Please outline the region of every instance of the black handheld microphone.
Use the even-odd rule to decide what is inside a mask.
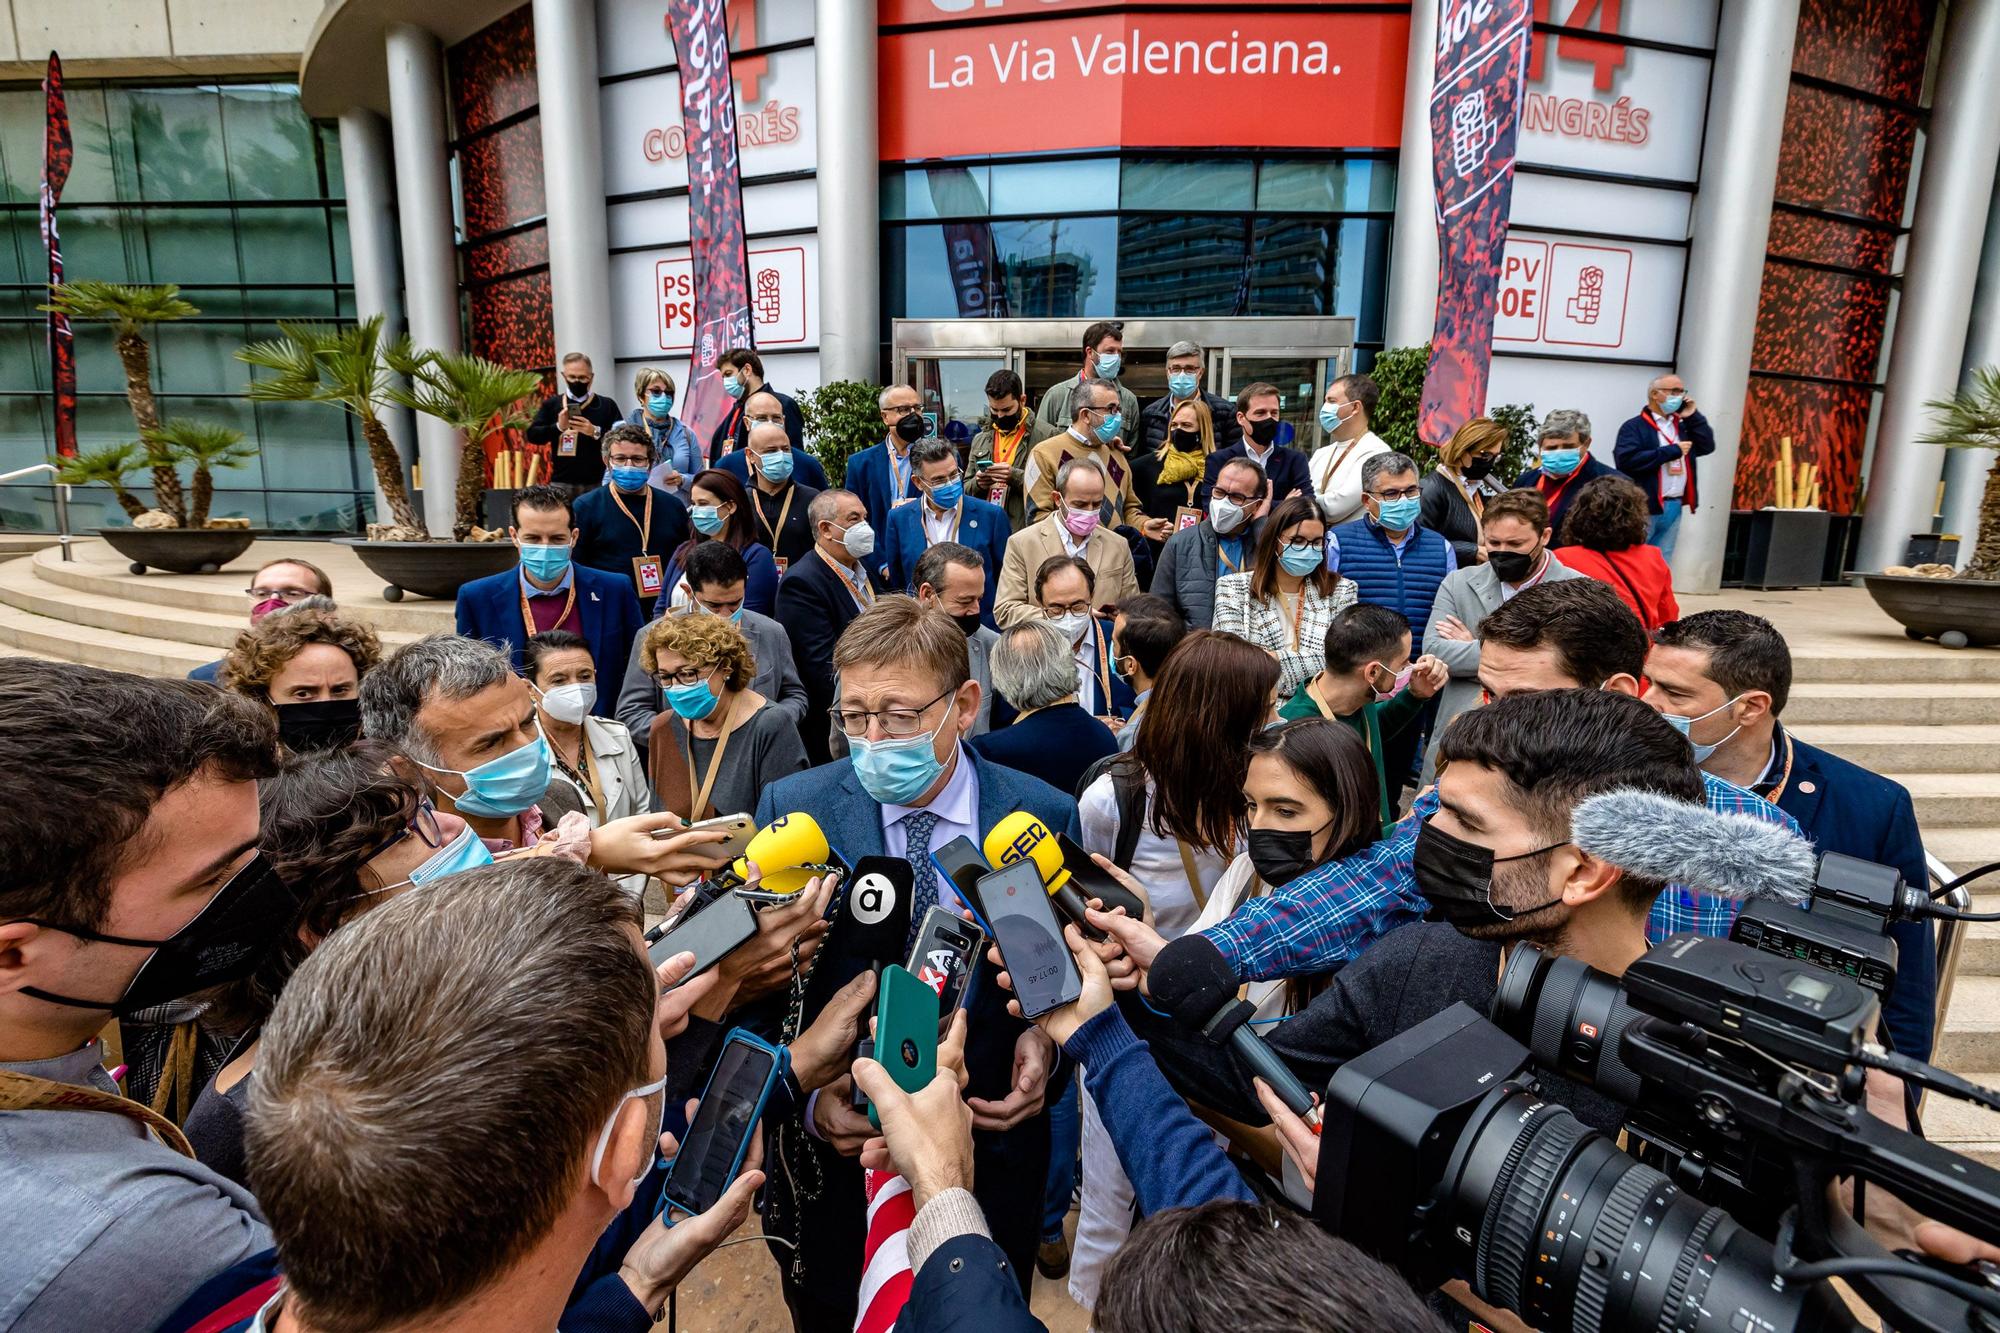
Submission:
[[[1183,1026],[1198,1030],[1220,1045],[1226,1042],[1293,1112],[1317,1128],[1320,1114],[1303,1084],[1247,1024],[1256,1006],[1238,998],[1238,980],[1214,943],[1199,933],[1190,933],[1170,942],[1161,950],[1147,976],[1151,997]]]
[[[844,887],[842,906],[829,930],[830,942],[842,956],[864,959],[871,967],[904,960],[907,951],[912,915],[914,872],[907,859],[882,856],[861,857]]]

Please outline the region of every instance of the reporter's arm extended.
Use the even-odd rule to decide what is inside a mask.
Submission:
[[[1222,1199],[1249,1201],[1254,1198],[1209,1131],[1174,1092],[1142,1041],[1115,1005],[1088,1019],[1062,1047],[1083,1068],[1085,1084],[1096,1104],[1134,1190],[1142,1215]]]

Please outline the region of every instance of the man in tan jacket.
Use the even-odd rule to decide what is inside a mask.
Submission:
[[[1014,534],[1007,543],[994,606],[995,620],[1001,629],[1041,615],[1031,585],[1034,573],[1049,557],[1065,555],[1079,557],[1092,569],[1099,606],[1110,606],[1139,591],[1128,542],[1099,521],[1108,482],[1102,465],[1092,458],[1080,456],[1062,464],[1055,474],[1053,511]]]
[[[1142,529],[1157,540],[1164,540],[1172,523],[1168,519],[1148,520],[1133,487],[1133,473],[1129,458],[1114,445],[1122,428],[1118,386],[1106,380],[1088,380],[1072,395],[1073,415],[1066,430],[1036,443],[1029,453],[1025,476],[1030,521],[1039,520],[1056,508],[1057,477],[1064,463],[1079,458],[1095,461],[1108,480],[1106,493],[1113,501],[1104,521],[1114,525],[1122,522]]]

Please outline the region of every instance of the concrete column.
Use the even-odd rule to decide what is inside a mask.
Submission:
[[[1719,587],[1788,93],[1799,6],[1798,0],[1764,0],[1755,4],[1728,4],[1722,9],[1707,117],[1709,133],[1691,219],[1692,234],[1681,322],[1682,334],[1677,370],[1691,390],[1717,436],[1716,453],[1699,461],[1699,510],[1683,517],[1674,563],[1675,587],[1692,591],[1714,591]]]
[[[816,116],[821,383],[847,379],[875,382],[883,375],[881,313],[876,0],[815,0]]]
[[[1961,386],[1968,384],[1974,372],[1982,367],[2000,365],[2000,181],[1996,184],[1989,211],[1978,281],[1974,291]],[[1961,535],[1958,564],[1961,569],[1970,559],[1978,526],[1978,512],[1993,454],[1979,450],[1951,450],[1946,453],[1944,469],[1945,480],[1944,531]]]
[[[611,331],[609,261],[597,70],[597,29],[595,7],[591,0],[533,0],[555,349],[558,357],[579,350],[591,359],[598,389],[630,407],[619,395]]]
[[[1866,493],[1866,514],[1856,569],[1873,571],[1902,562],[1910,534],[1930,531],[1945,450],[1918,441],[1931,426],[1926,401],[1950,396],[1957,388],[1966,350],[1974,290],[2000,156],[2000,35],[2000,0],[1954,0],[1948,13],[1903,280],[1901,300]]]
[[[1428,343],[1434,330],[1438,289],[1439,244],[1436,223],[1429,105],[1434,82],[1438,0],[1413,0],[1407,57],[1402,136],[1399,152],[1384,335],[1389,348]]]
[[[346,201],[356,309],[361,319],[384,314],[387,337],[406,330],[397,239],[393,162],[388,124],[376,113],[356,105],[341,114],[339,121],[344,196]],[[407,469],[415,451],[415,427],[409,410],[390,405],[377,410]],[[386,521],[387,506],[376,486],[377,521]]]
[[[390,24],[385,35],[392,136],[400,199],[398,212],[409,332],[417,346],[456,354],[462,346],[453,209],[448,158],[446,106],[441,45],[434,33],[408,23]],[[460,441],[458,433],[427,414],[417,419],[418,456],[422,466],[426,521],[433,535],[448,537],[452,530]]]

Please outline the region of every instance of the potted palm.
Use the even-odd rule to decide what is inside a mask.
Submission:
[[[73,486],[101,484],[110,488],[115,500],[129,517],[136,519],[148,511],[129,489],[129,479],[146,465],[140,444],[128,442],[84,451],[69,457],[50,455],[48,461],[57,468],[56,482]]]
[[[99,529],[107,543],[127,559],[134,575],[155,568],[177,573],[213,573],[248,549],[256,537],[245,520],[211,521],[214,469],[241,466],[256,457],[256,447],[244,441],[240,431],[197,420],[170,421],[146,433],[143,444],[123,444],[90,451],[69,459],[55,458],[59,480],[71,484],[105,483],[133,521],[133,526]],[[156,480],[163,472],[174,477],[176,491],[190,501],[181,526],[156,521],[164,516],[145,510],[127,488],[126,479],[144,466]],[[182,487],[178,469],[191,467],[191,485]]]
[[[541,377],[534,372],[514,370],[478,356],[429,351],[413,355],[394,348],[389,357],[392,368],[412,381],[409,389],[391,388],[390,400],[412,410],[439,419],[460,434],[462,442],[455,500],[454,537],[464,541],[478,528],[502,531],[508,524],[505,494],[485,490],[486,442],[493,434],[524,428],[532,416],[523,403],[541,387]],[[492,512],[495,500],[503,502],[500,513]]]
[[[1897,568],[1863,577],[1870,596],[1915,639],[1934,638],[1947,647],[2000,645],[2000,451],[1993,464],[1986,473],[1973,552],[1965,569],[1954,572],[1947,566],[1923,567],[1923,572]],[[2000,366],[1986,366],[1975,372],[1970,383],[1952,398],[1930,402],[1933,426],[1922,441],[1956,449],[2000,450]]]

